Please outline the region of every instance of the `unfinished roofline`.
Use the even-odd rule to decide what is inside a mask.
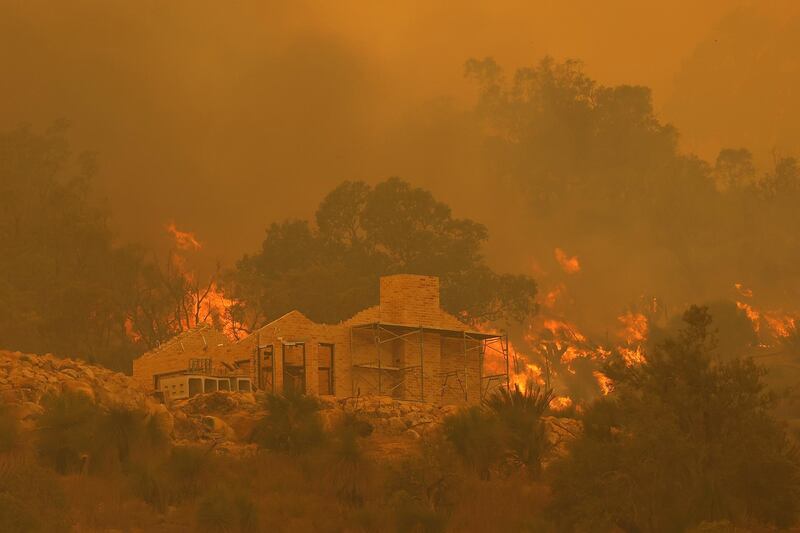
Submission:
[[[357,324],[348,326],[354,329],[366,329],[378,327],[399,329],[405,331],[410,331],[421,330],[425,332],[432,332],[454,337],[466,337],[476,340],[484,340],[504,338],[505,334],[501,333],[487,333],[474,331],[439,328],[430,326],[401,324],[382,322],[369,322],[371,323]]]

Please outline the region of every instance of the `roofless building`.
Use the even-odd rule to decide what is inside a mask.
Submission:
[[[508,387],[508,343],[505,335],[476,331],[441,309],[438,277],[401,274],[381,277],[379,303],[336,325],[316,324],[298,311],[293,311],[269,323],[238,342],[231,342],[210,326],[202,326],[186,332],[136,359],[133,365],[133,376],[144,386],[172,397],[187,397],[200,392],[219,389],[238,390],[252,388],[270,392],[283,393],[293,390],[305,393],[343,398],[361,395],[385,395],[400,399],[445,404],[478,403],[495,387]]]

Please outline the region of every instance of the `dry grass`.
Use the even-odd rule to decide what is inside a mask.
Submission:
[[[448,526],[449,531],[469,532],[502,531],[516,531],[545,532],[551,530],[544,518],[544,510],[549,500],[549,491],[546,485],[529,483],[526,479],[504,479],[485,482],[469,479],[460,492],[460,496],[452,512]]]

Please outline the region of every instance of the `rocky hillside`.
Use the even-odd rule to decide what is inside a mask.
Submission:
[[[42,412],[41,401],[46,394],[68,392],[86,395],[101,407],[109,408],[119,406],[142,410],[155,417],[176,444],[202,444],[214,447],[217,453],[239,455],[254,453],[255,447],[247,442],[255,423],[265,414],[260,394],[223,392],[219,391],[163,405],[140,389],[130,377],[76,360],[0,351],[0,400],[8,406],[25,427],[32,428],[37,416]],[[323,399],[320,414],[326,429],[333,428],[346,412],[355,412],[374,428],[368,449],[377,456],[390,457],[404,454],[412,447],[414,442],[440,426],[447,415],[457,411],[456,407],[404,401],[375,396],[343,400]],[[571,419],[550,417],[546,419],[549,437],[558,453],[563,453],[565,446],[580,430],[579,422]]]
[[[144,411],[157,418],[163,429],[169,434],[173,434],[173,417],[167,408],[147,395],[137,387],[130,377],[104,368],[91,365],[82,361],[58,358],[51,355],[34,355],[17,352],[0,351],[0,401],[7,405],[22,423],[23,428],[30,428],[42,410],[41,401],[48,394],[73,393],[85,395],[101,407],[108,408],[119,406]]]

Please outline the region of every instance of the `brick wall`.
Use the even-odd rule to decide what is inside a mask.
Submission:
[[[211,357],[215,366],[224,361],[231,362],[249,359],[251,375],[254,385],[258,383],[256,358],[259,346],[271,345],[273,349],[274,383],[276,392],[283,392],[283,346],[287,343],[305,343],[305,372],[306,392],[316,394],[319,390],[319,344],[334,344],[333,377],[335,396],[346,397],[355,394],[378,394],[377,369],[353,368],[354,364],[376,365],[378,356],[374,329],[356,329],[351,331],[352,326],[379,322],[450,329],[458,332],[467,327],[440,309],[439,280],[434,276],[403,275],[383,276],[380,280],[380,303],[359,313],[349,320],[337,325],[316,324],[298,311],[293,311],[268,324],[241,341],[230,344],[222,334],[207,325],[177,337],[161,348],[134,361],[134,378],[145,386],[153,388],[153,374],[185,370],[192,358]],[[380,344],[381,376],[381,393],[401,398],[439,403],[464,403],[464,393],[457,380],[452,376],[444,383],[443,373],[458,371],[463,383],[464,375],[463,338],[443,339],[439,332],[428,331],[422,335],[417,333]],[[480,398],[479,359],[477,350],[469,350],[467,360],[466,381],[468,402],[475,402]],[[410,368],[420,364],[419,340],[422,340],[424,374],[417,368]],[[382,340],[392,339],[392,334],[377,331]]]
[[[380,317],[383,322],[412,325],[438,326],[441,318],[439,287],[439,279],[435,277],[403,274],[380,277]]]
[[[445,404],[453,404],[474,403],[480,399],[480,343],[474,340],[449,337],[441,337],[441,369],[442,373],[440,395],[440,401]]]
[[[160,347],[144,354],[133,361],[133,379],[147,390],[154,390],[154,375],[180,371],[188,369],[190,359],[201,358],[208,358],[215,359],[214,355],[220,344],[224,345],[229,342],[222,333],[209,326],[202,326],[183,333],[165,343]]]
[[[305,350],[305,375],[306,393],[315,394],[319,393],[319,344],[333,344],[333,378],[334,392],[336,396],[349,396],[351,392],[351,360],[349,352],[349,329],[342,326],[334,326],[314,323],[297,311],[293,311],[258,330],[238,344],[248,345],[253,358],[251,365],[254,383],[257,383],[256,369],[257,365],[255,360],[257,343],[263,346],[271,345],[274,352],[275,392],[283,392],[283,356],[284,344],[303,343]]]

